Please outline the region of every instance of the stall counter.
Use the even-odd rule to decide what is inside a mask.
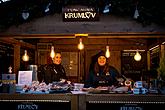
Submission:
[[[150,94],[144,95],[123,94],[74,94],[68,93],[60,94],[56,93],[58,94],[0,94],[0,104],[1,108],[7,109],[18,110],[45,110],[55,110],[53,109],[60,110],[101,110],[149,110],[147,109],[154,110],[160,108],[164,108],[165,106],[165,95]]]

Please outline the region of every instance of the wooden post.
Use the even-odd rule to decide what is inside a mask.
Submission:
[[[18,45],[14,45],[14,72],[17,76],[18,72],[18,71],[20,67],[20,45],[16,44]]]

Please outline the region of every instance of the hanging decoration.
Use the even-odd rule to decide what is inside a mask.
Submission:
[[[108,5],[105,5],[103,12],[105,14],[110,12],[110,10],[111,4],[106,4]]]
[[[134,18],[133,16],[134,19],[138,19],[139,16],[139,12],[137,8],[137,4],[136,6],[134,14]]]

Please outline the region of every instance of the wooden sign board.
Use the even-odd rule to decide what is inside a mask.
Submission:
[[[82,21],[99,21],[99,14],[94,8],[84,7],[66,7],[62,9],[62,11],[63,21],[67,22]]]

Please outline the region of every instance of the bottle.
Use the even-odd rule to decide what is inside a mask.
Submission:
[[[12,72],[12,67],[10,65],[9,68],[7,69],[9,69],[8,73],[11,74]]]

